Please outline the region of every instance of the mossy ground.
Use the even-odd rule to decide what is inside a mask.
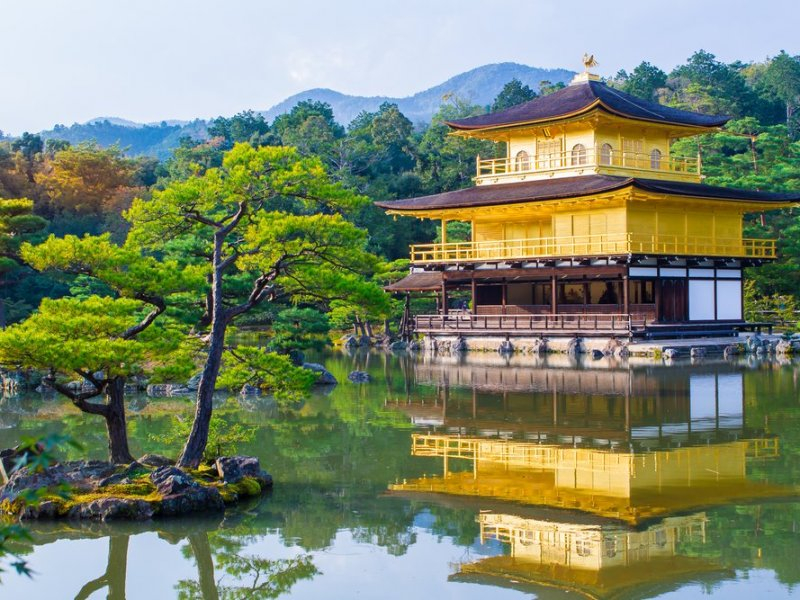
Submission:
[[[138,500],[150,503],[157,512],[159,503],[164,499],[150,479],[150,472],[145,470],[136,473],[130,483],[113,484],[100,487],[88,492],[73,492],[65,497],[54,489],[45,491],[39,498],[39,503],[49,502],[54,504],[58,516],[66,516],[75,508],[99,500],[112,498],[117,499]],[[257,496],[263,491],[261,485],[255,478],[247,477],[236,483],[226,483],[220,480],[215,467],[210,465],[201,465],[198,469],[187,472],[197,483],[204,486],[217,488],[226,504],[231,504],[243,498]],[[0,512],[9,515],[20,515],[25,507],[25,502],[20,497],[14,501],[4,500],[0,505]]]

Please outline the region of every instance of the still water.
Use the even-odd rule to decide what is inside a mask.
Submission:
[[[366,598],[687,598],[723,595],[727,598],[799,597],[800,564],[800,364],[750,361],[665,365],[604,360],[575,363],[564,357],[503,359],[495,355],[433,358],[374,354],[331,354],[322,359],[342,384],[316,393],[290,413],[280,412],[268,398],[230,400],[218,410],[228,430],[243,432],[238,452],[256,455],[276,479],[275,490],[261,499],[218,516],[141,524],[55,523],[34,525],[34,544],[24,550],[36,574],[32,580],[4,573],[0,598],[52,599],[271,598],[331,599]],[[83,441],[92,455],[103,458],[104,438],[100,422],[80,416],[63,400],[38,396],[5,397],[0,405],[0,447],[12,446],[23,436],[61,430]],[[190,418],[190,400],[137,398],[132,403],[131,431],[135,453],[166,452],[175,444],[176,419]],[[370,372],[372,383],[356,386],[345,379],[354,368]]]

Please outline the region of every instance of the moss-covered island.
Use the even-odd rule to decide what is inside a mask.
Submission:
[[[258,458],[244,456],[222,457],[193,469],[180,469],[169,459],[155,455],[148,455],[125,466],[103,461],[76,461],[59,463],[38,470],[31,466],[23,467],[12,474],[8,481],[0,490],[0,509],[5,516],[26,519],[144,520],[221,510],[243,498],[257,496],[272,485],[272,477],[261,469]],[[33,492],[39,500],[31,504],[28,499]]]

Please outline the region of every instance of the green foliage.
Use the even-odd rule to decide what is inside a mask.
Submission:
[[[241,346],[227,350],[224,356],[222,370],[218,381],[220,385],[236,392],[246,385],[254,386],[273,395],[275,399],[283,403],[296,402],[302,400],[316,380],[316,376],[313,372],[294,365],[288,356],[266,351],[254,347]]]
[[[218,553],[217,558],[218,567],[237,582],[245,582],[241,585],[216,585],[217,596],[222,600],[270,599],[285,596],[297,582],[312,578],[319,573],[310,555],[301,555],[288,559],[267,559],[255,556],[232,553]],[[204,592],[200,581],[181,580],[176,587],[179,600],[200,600],[208,597]]]
[[[27,198],[17,199],[6,199],[0,198],[0,278],[6,278],[11,273],[19,270],[21,261],[19,255],[20,246],[28,240],[34,239],[48,225],[46,220],[33,214],[33,202]]]
[[[80,238],[69,235],[62,238],[51,236],[40,245],[24,244],[21,250],[22,259],[39,271],[50,271],[87,276],[99,281],[122,296],[145,300],[155,295],[166,297],[174,293],[203,290],[206,285],[207,266],[180,265],[176,260],[158,260],[151,256],[145,256],[131,245],[121,246],[112,243],[108,234],[98,236],[87,236]]]
[[[493,102],[491,108],[491,112],[496,112],[530,101],[538,96],[529,86],[524,84],[518,78],[514,78],[506,84]]]
[[[106,377],[127,376],[147,371],[146,365],[151,368],[168,364],[180,356],[179,350],[184,339],[182,330],[171,323],[155,324],[134,338],[127,339],[122,335],[140,321],[147,310],[143,302],[134,299],[91,296],[84,300],[75,298],[45,299],[37,312],[20,324],[13,325],[0,333],[0,364],[13,367],[35,368],[71,376],[81,372],[92,373],[102,371]]]
[[[798,305],[795,297],[788,294],[779,294],[763,295],[758,290],[758,285],[755,280],[750,279],[745,281],[744,290],[744,298],[745,318],[752,322],[761,322],[765,321],[776,322],[787,326],[791,330],[797,330],[800,322],[800,314],[798,314]]]
[[[67,445],[78,449],[82,449],[81,445],[68,436],[56,434],[50,434],[42,438],[35,438],[25,437],[17,449],[20,455],[15,464],[14,471],[24,467],[34,472],[42,472],[55,462],[57,451]],[[0,574],[6,570],[5,564],[10,561],[8,565],[18,574],[32,577],[32,572],[23,558],[12,549],[15,545],[32,542],[32,538],[26,528],[17,522],[10,523],[6,522],[0,522]],[[38,504],[46,496],[66,500],[72,495],[69,487],[65,485],[60,485],[55,488],[31,490],[23,490],[19,495],[16,503],[26,506],[32,506]]]
[[[667,82],[667,74],[657,67],[647,62],[641,62],[630,75],[623,70],[616,75],[613,83],[621,88],[625,92],[650,101],[656,101],[658,91],[666,86]]]
[[[326,314],[312,308],[304,308],[292,307],[279,312],[272,324],[272,337],[270,341],[270,347],[277,351],[286,352],[292,350],[304,350],[311,349],[320,350],[328,344],[328,334],[330,330],[330,321]]]
[[[451,98],[448,103],[443,104],[422,136],[420,142],[420,169],[423,182],[429,193],[434,193],[466,187],[472,184],[472,177],[474,177],[476,156],[492,159],[499,151],[496,144],[488,141],[449,135],[451,131],[446,122],[485,113],[482,107],[471,105],[457,98]]]
[[[211,121],[207,131],[210,138],[218,137],[224,139],[226,149],[232,148],[235,143],[246,142],[254,146],[266,145],[276,141],[274,137],[270,135],[270,128],[268,123],[262,115],[251,110],[240,113],[230,118],[219,117]]]
[[[208,442],[204,456],[205,461],[212,461],[221,456],[236,454],[240,445],[252,443],[257,431],[256,427],[246,425],[233,418],[239,409],[234,400],[229,400],[226,404],[216,409],[211,419],[208,436]],[[150,441],[172,448],[178,448],[190,434],[192,421],[179,415],[170,417],[170,424],[166,431],[147,435]]]
[[[470,241],[471,233],[471,223],[459,221],[449,221],[447,224],[447,237],[448,243],[463,242]],[[435,241],[439,243],[442,241],[441,226],[437,227],[437,235]]]

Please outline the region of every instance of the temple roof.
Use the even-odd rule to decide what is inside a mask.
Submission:
[[[493,185],[478,186],[432,195],[393,201],[375,202],[378,207],[394,211],[430,210],[500,205],[578,197],[619,190],[631,186],[644,191],[697,198],[747,202],[774,203],[777,209],[780,205],[800,202],[800,192],[786,194],[734,189],[703,184],[605,175],[582,175],[578,176]]]
[[[413,272],[402,279],[383,288],[388,291],[428,291],[441,289],[443,280],[443,276],[441,272]]]
[[[573,84],[546,96],[536,98],[530,101],[498,112],[446,122],[450,127],[460,130],[476,130],[549,121],[575,116],[598,107],[622,117],[659,123],[698,127],[716,127],[724,125],[731,117],[710,115],[676,109],[656,103],[650,102],[608,86],[600,81],[587,81],[581,83]]]

